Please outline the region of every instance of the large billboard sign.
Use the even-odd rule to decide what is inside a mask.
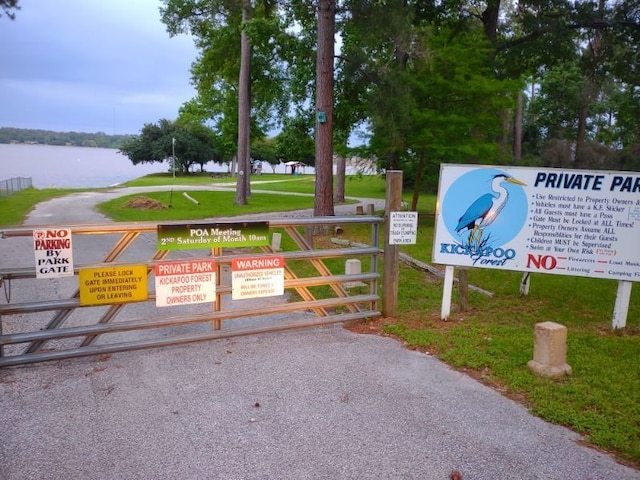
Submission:
[[[640,173],[578,170],[443,164],[441,168],[432,262],[446,265],[491,268],[603,278],[640,282]]]

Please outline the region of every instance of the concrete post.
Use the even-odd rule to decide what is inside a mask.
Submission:
[[[361,261],[358,259],[347,259],[345,263],[345,275],[361,275],[362,271]],[[362,287],[367,285],[363,282],[359,281],[352,282],[347,282],[343,283],[343,286],[348,289],[358,287]]]
[[[358,275],[362,273],[361,266],[361,261],[358,259],[347,259],[345,263],[345,274],[350,275]]]
[[[278,232],[274,232],[272,235],[272,240],[271,247],[273,251],[280,251],[281,249],[281,244],[282,234]]]
[[[556,377],[571,374],[572,370],[570,366],[566,363],[566,353],[567,327],[551,321],[536,324],[535,329],[534,358],[528,362],[529,368],[540,375],[551,377]]]

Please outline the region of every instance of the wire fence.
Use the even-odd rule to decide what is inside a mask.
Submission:
[[[10,179],[0,181],[0,196],[8,196],[19,191],[32,187],[32,177],[15,177]]]

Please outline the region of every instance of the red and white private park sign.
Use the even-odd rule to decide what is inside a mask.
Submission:
[[[200,260],[199,261],[177,262],[164,262],[155,265],[155,276],[156,306],[161,307],[202,303],[214,303],[216,298],[216,271],[215,260]]]

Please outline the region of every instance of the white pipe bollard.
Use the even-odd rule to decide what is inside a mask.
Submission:
[[[452,294],[454,279],[454,267],[447,265],[445,268],[445,275],[443,289],[443,295],[441,309],[441,319],[446,321],[450,317],[451,309]]]
[[[185,192],[183,192],[183,196],[197,205],[199,205],[199,201],[195,199]]]

